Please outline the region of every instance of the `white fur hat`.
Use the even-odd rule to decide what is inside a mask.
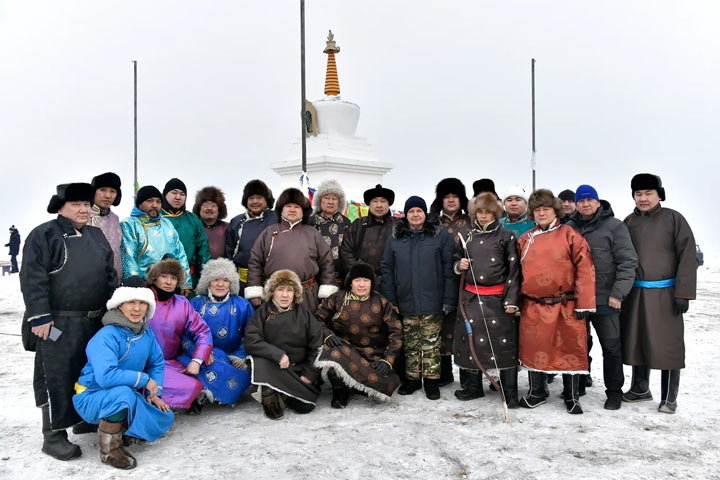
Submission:
[[[195,290],[199,295],[208,295],[210,282],[217,279],[224,278],[230,280],[230,295],[239,295],[239,276],[237,268],[232,260],[224,258],[217,258],[207,262],[203,267],[200,279]]]
[[[148,308],[145,317],[146,320],[152,318],[155,312],[156,305],[154,295],[151,289],[147,287],[145,281],[141,278],[137,276],[131,276],[123,282],[123,284],[115,290],[111,298],[107,302],[105,307],[109,310],[115,309],[126,302],[136,300],[142,301],[148,304]]]
[[[346,200],[344,191],[340,184],[335,180],[329,179],[320,183],[313,197],[313,209],[316,213],[321,211],[321,203],[322,197],[329,194],[333,194],[337,195],[339,200],[338,205],[338,212],[344,213]]]
[[[527,204],[528,200],[528,195],[526,191],[522,187],[518,185],[512,185],[504,192],[503,199],[503,203],[508,197],[515,196],[520,197],[524,199]]]

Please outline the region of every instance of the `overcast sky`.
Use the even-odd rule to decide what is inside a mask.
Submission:
[[[395,170],[385,177],[385,184],[396,190],[399,210],[407,196],[418,193],[431,203],[437,181],[451,175],[462,179],[470,191],[473,179],[493,177],[500,192],[514,182],[530,188],[530,58],[536,58],[538,186],[558,191],[589,182],[613,205],[617,217],[624,218],[633,208],[629,184],[632,175],[645,170],[662,176],[668,195],[665,205],[686,215],[703,250],[716,250],[718,227],[715,192],[720,188],[717,162],[720,145],[720,4],[715,1],[545,1],[306,1],[307,96],[310,100],[322,98],[326,58],[322,52],[329,27],[342,51],[337,57],[342,98],[361,106],[358,134],[368,138],[381,160],[395,163]],[[0,225],[16,224],[24,238],[35,225],[53,218],[44,211],[57,183],[88,181],[96,174],[113,170],[122,176],[125,199],[115,211],[124,219],[132,208],[133,112],[132,59],[139,61],[139,182],[160,187],[174,175],[185,181],[191,193],[211,183],[225,190],[231,216],[241,212],[242,187],[249,179],[261,177],[278,190],[280,180],[267,164],[287,158],[299,129],[299,2],[289,0],[192,2],[186,1],[4,1],[0,1],[0,154],[1,169]]]

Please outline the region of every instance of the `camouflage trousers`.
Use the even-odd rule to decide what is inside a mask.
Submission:
[[[440,379],[440,350],[442,341],[441,332],[443,321],[443,314],[410,316],[403,317],[403,345],[405,354],[407,379],[416,380],[421,378]]]

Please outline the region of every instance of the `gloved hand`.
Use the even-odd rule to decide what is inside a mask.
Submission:
[[[580,320],[587,319],[589,316],[591,312],[589,311],[576,311],[575,313],[576,319]]]
[[[456,310],[456,308],[452,305],[447,304],[443,304],[442,310],[443,314],[447,315],[448,314]]]
[[[376,371],[379,375],[386,376],[391,372],[391,368],[389,364],[383,361],[377,361],[372,364],[372,366]]]
[[[331,335],[326,339],[325,343],[328,347],[332,348],[340,346],[343,343],[341,339],[335,335]]]
[[[689,308],[689,300],[682,298],[673,298],[673,303],[674,311],[675,315],[681,315],[687,312]]]

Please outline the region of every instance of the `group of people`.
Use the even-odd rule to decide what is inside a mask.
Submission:
[[[81,455],[80,447],[68,441],[66,427],[78,434],[98,431],[101,461],[118,468],[133,468],[137,463],[126,447],[139,440],[154,441],[171,428],[174,410],[197,415],[208,402],[234,405],[251,384],[267,418],[282,418],[285,407],[302,414],[313,411],[325,380],[332,389],[331,407],[344,409],[354,393],[385,401],[396,391],[406,396],[422,389],[429,400],[440,399],[440,387],[454,383],[453,363],[459,367],[460,387],[453,394],[463,402],[484,396],[483,375],[509,408],[535,408],[547,402],[549,382],[562,373],[564,403],[569,414],[583,414],[579,399],[590,382],[590,325],[594,326],[602,349],[607,409],[618,410],[623,402],[650,401],[649,370],[662,369],[660,412],[676,412],[680,369],[684,368],[683,319],[696,288],[695,244],[691,229],[680,213],[660,206],[666,195],[659,176],[642,173],[630,181],[636,209],[622,222],[590,184],[558,196],[543,188],[527,194],[521,186],[512,186],[500,197],[491,179],[476,180],[470,200],[462,182],[454,177],[440,180],[430,209],[419,195],[407,198],[402,219],[389,213],[396,194],[379,184],[363,193],[370,213],[351,222],[344,214],[345,194],[338,181],[320,183],[311,202],[299,189],[287,188],[276,200],[264,181],[254,179],[244,186],[242,203],[247,211],[228,221],[224,193],[214,186],[198,190],[192,212],[187,210],[187,187],[174,177],[162,189],[146,185],[137,191],[131,216],[121,221],[111,208],[121,203],[120,176],[110,172],[94,177],[91,183],[59,184],[46,210],[58,217],[35,228],[26,240],[20,277],[24,301],[23,344],[36,353],[34,384],[36,403],[42,410],[43,452],[64,461]],[[517,378],[520,364],[528,370],[529,391],[520,399]],[[623,363],[633,366],[632,385],[623,393]]]

